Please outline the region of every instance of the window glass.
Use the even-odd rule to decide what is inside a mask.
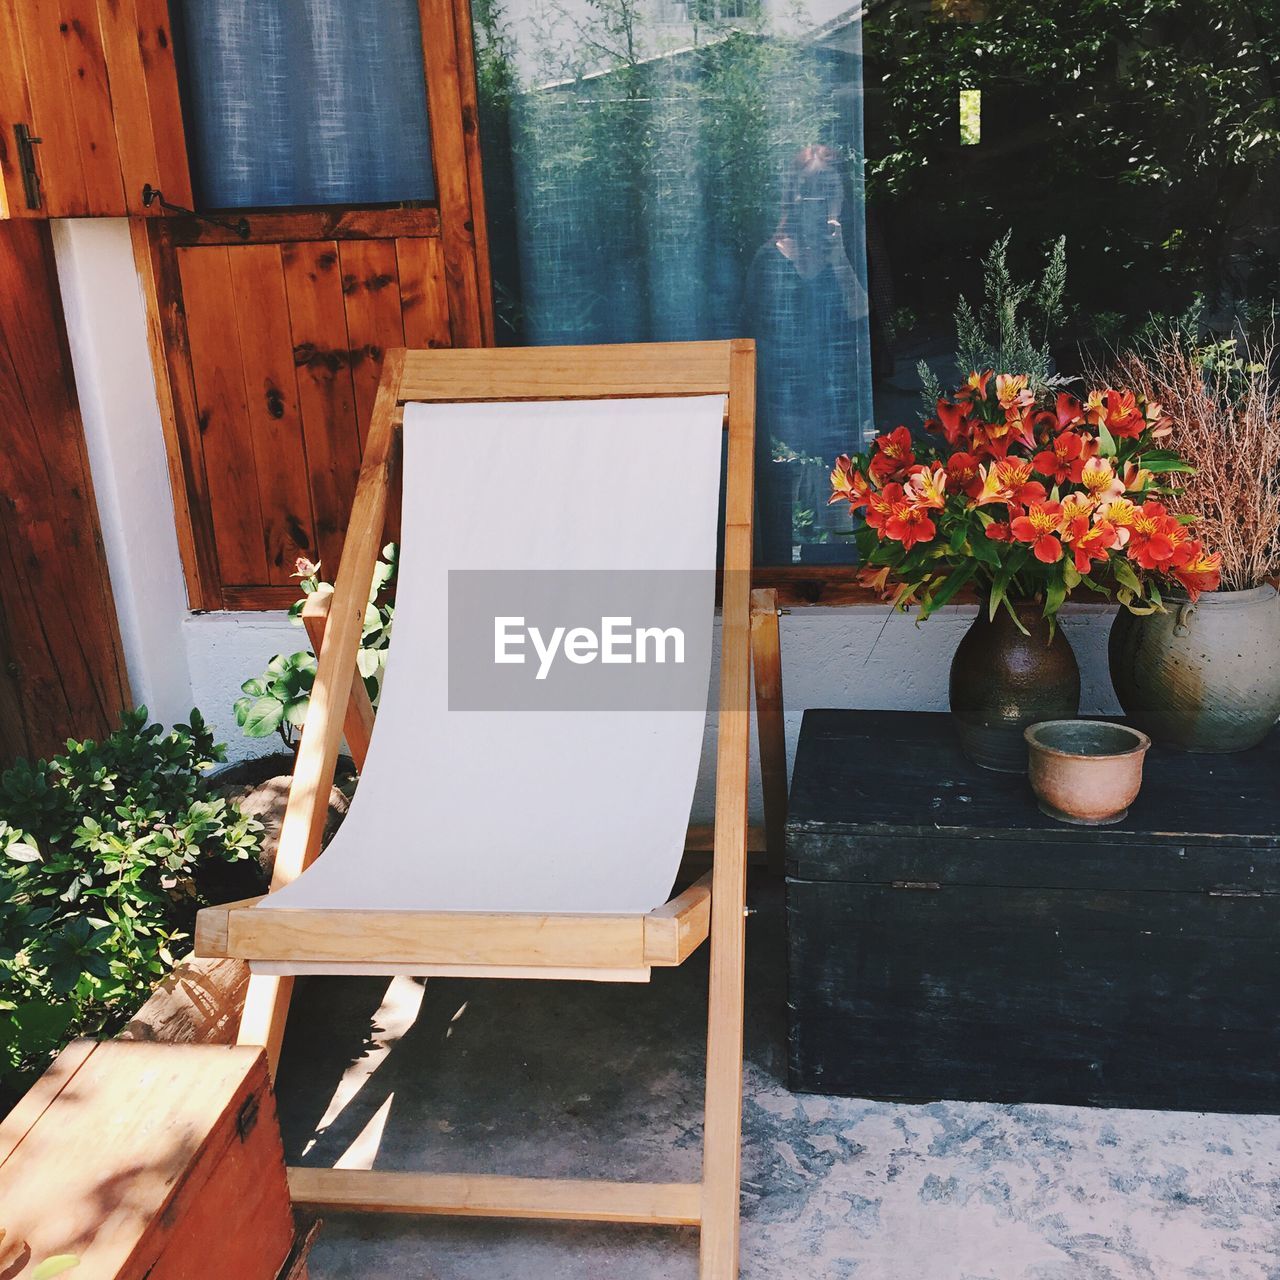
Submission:
[[[1077,0],[935,0],[870,5],[864,21],[870,280],[876,367],[875,404],[878,426],[919,425],[924,385],[952,386],[975,350],[1001,344],[959,340],[956,301],[963,295],[979,314],[987,301],[982,261],[1007,234],[1004,262],[1016,286],[1034,286],[1020,309],[1034,347],[1047,351],[1047,376],[1070,379],[1109,362],[1159,329],[1182,323],[1205,340],[1258,333],[1271,319],[1280,281],[1280,114],[1276,88],[1280,54],[1280,8],[1270,0],[1101,0],[1083,7]],[[1060,302],[1044,313],[1037,296],[1054,248],[1061,238],[1065,276]],[[982,338],[999,337],[988,323]]]
[[[195,200],[200,208],[389,204],[434,199],[420,22],[415,0],[173,0],[173,13],[183,84]]]
[[[985,262],[999,241],[1012,287],[1032,286],[1018,313],[1026,340],[1007,370],[1070,380],[1141,342],[1158,326],[1187,326],[1204,342],[1257,334],[1273,317],[1280,279],[1280,12],[1274,0],[1097,0],[886,0],[866,6],[801,0],[473,0],[493,262],[504,341],[537,343],[754,336],[759,344],[758,558],[772,564],[852,559],[847,513],[824,506],[831,458],[900,423],[919,431],[930,399],[1000,345],[996,331],[958,333],[957,302],[963,296],[982,314]]]
[[[851,557],[849,515],[825,505],[830,461],[871,429],[871,368],[863,211],[861,11],[836,2],[769,4],[754,0],[620,0],[475,0],[474,15],[490,238],[502,341],[537,344],[753,337],[758,341],[758,557],[777,563]]]

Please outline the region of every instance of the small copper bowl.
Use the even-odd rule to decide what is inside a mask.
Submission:
[[[1051,720],[1032,725],[1023,732],[1029,748],[1029,779],[1043,813],[1059,821],[1079,825],[1106,825],[1123,821],[1140,788],[1145,754],[1152,743],[1149,737],[1137,729],[1106,721],[1080,720]]]

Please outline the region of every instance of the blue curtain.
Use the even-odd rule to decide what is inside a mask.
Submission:
[[[772,562],[852,559],[849,514],[826,506],[829,472],[835,455],[861,447],[872,425],[864,186],[861,18],[856,8],[824,23],[799,7],[776,19],[747,4],[649,5],[632,0],[598,0],[534,23],[518,0],[474,0],[490,230],[498,308],[508,341],[537,344],[754,337],[758,345],[758,555]]]
[[[175,0],[173,7],[184,63],[188,137],[197,205],[206,209],[342,204],[361,205],[435,199],[417,0]]]

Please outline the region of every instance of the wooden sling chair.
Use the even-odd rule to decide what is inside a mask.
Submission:
[[[777,614],[772,592],[751,592],[755,359],[751,341],[732,341],[571,348],[391,351],[386,356],[334,592],[309,603],[304,617],[320,659],[267,897],[203,910],[196,925],[197,954],[245,958],[253,968],[238,1042],[264,1046],[276,1066],[294,975],[359,973],[644,981],[653,966],[680,965],[709,935],[711,940],[703,1164],[701,1183],[639,1183],[302,1168],[289,1170],[294,1202],[331,1209],[699,1225],[702,1280],[737,1276],[751,665],[754,656],[767,833],[777,858],[785,783]],[[707,653],[702,706],[690,709],[571,713],[572,733],[555,741],[556,713],[502,713],[451,711],[445,683],[448,575],[478,528],[490,559],[463,561],[468,568],[537,569],[548,545],[554,569],[704,569]],[[404,496],[396,619],[377,724],[355,662],[395,470]],[[714,829],[686,829],[706,720],[717,535],[723,532],[722,620]],[[351,811],[322,859],[317,860],[335,764],[343,735],[361,776]],[[713,870],[665,903],[686,847],[708,847]],[[545,795],[562,754],[592,783]],[[473,781],[490,803],[455,816],[448,809]],[[717,503],[726,423],[727,487],[722,525]],[[556,528],[581,517],[586,523],[567,544]]]

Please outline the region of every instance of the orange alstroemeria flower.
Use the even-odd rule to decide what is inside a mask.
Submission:
[[[955,404],[940,398],[936,404],[937,421],[949,445],[954,446],[971,435],[972,425],[970,421],[971,407],[966,404]]]
[[[951,455],[946,464],[947,484],[953,492],[962,492],[971,498],[976,499],[982,491],[983,481],[977,457],[967,452],[958,452]]]
[[[1008,542],[1012,541],[1012,536],[1009,521],[994,521],[985,527],[985,535],[987,539],[999,542]]]
[[[906,500],[915,508],[941,510],[945,505],[946,498],[947,472],[940,466],[936,465],[932,470],[923,466],[915,469],[905,485]]]
[[[868,469],[873,480],[882,485],[891,480],[903,479],[908,468],[915,463],[911,433],[907,427],[899,426],[891,432],[876,438],[874,451]]]
[[[1084,407],[1078,398],[1070,393],[1064,391],[1059,393],[1056,400],[1055,413],[1057,429],[1063,430],[1084,422]]]
[[[1044,500],[1046,493],[1043,485],[1031,479],[1033,465],[1030,461],[1013,458],[1004,458],[990,464],[983,473],[983,485],[975,504],[981,506],[996,503],[1023,505]]]
[[[1025,412],[1019,416],[1010,416],[1007,420],[1009,429],[1014,438],[1015,442],[1020,444],[1029,451],[1033,451],[1037,448],[1036,425],[1036,414],[1029,412]]]
[[[830,475],[831,491],[827,505],[843,502],[848,502],[851,514],[867,504],[870,487],[866,479],[854,465],[849,455],[842,454],[836,460],[835,466]]]
[[[1083,464],[1078,481],[1100,506],[1105,506],[1113,500],[1122,497],[1125,491],[1124,482],[1116,475],[1114,467],[1110,460],[1099,456],[1090,458]]]
[[[996,392],[998,402],[1007,415],[1020,416],[1022,411],[1034,403],[1034,396],[1028,387],[1028,379],[1026,375],[997,374],[996,379]]]
[[[1180,523],[1168,514],[1162,504],[1149,500],[1138,509],[1131,525],[1127,551],[1129,558],[1143,568],[1149,570],[1162,570],[1169,567],[1179,546],[1188,541],[1189,537]]]
[[[1025,460],[1005,458],[996,464],[997,471],[1012,501],[1023,505],[1045,499],[1045,490],[1043,485],[1031,479],[1033,469],[1031,463]]]
[[[989,369],[980,373],[975,371],[970,373],[966,379],[964,384],[957,392],[956,398],[973,401],[986,399],[987,387],[993,375],[993,370]]]
[[[1107,502],[1105,517],[1117,531],[1118,541],[1117,545],[1123,547],[1127,544],[1133,527],[1140,515],[1140,508],[1128,498],[1122,497]]]
[[[889,565],[880,568],[870,567],[860,568],[856,576],[859,585],[870,589],[883,596],[889,592],[887,581],[891,571]]]
[[[1111,549],[1115,548],[1119,542],[1118,530],[1104,518],[1092,524],[1085,514],[1065,522],[1062,539],[1069,544],[1075,568],[1082,574],[1089,573],[1093,562],[1106,560]]]
[[[1175,566],[1172,571],[1175,578],[1187,591],[1192,601],[1197,600],[1201,591],[1216,591],[1220,585],[1221,573],[1221,556],[1217,554],[1209,554],[1204,551],[1199,542],[1194,541],[1190,544],[1193,549],[1192,554],[1186,557],[1185,563]]]
[[[884,523],[883,535],[901,543],[905,550],[910,550],[917,544],[931,541],[936,534],[936,527],[926,508],[914,505],[904,498],[893,503],[891,513]]]
[[[1052,448],[1037,453],[1033,460],[1034,470],[1050,478],[1057,484],[1070,483],[1080,483],[1083,468],[1091,453],[1085,446],[1093,444],[1077,433],[1067,430],[1057,435],[1052,443]]]
[[[1063,546],[1057,535],[1061,528],[1061,504],[1057,502],[1033,502],[1029,507],[1027,513],[1011,521],[1010,528],[1014,539],[1031,544],[1033,554],[1044,563],[1055,563],[1063,557]]]
[[[1141,436],[1147,425],[1146,419],[1137,404],[1134,393],[1127,391],[1106,390],[1103,398],[1106,414],[1105,421],[1108,429],[1114,437],[1135,438]]]
[[[1152,473],[1141,468],[1138,463],[1131,461],[1126,463],[1120,478],[1126,492],[1138,491],[1146,488],[1153,478]]]
[[[904,494],[903,486],[895,482],[888,484],[881,490],[871,490],[868,495],[865,520],[867,525],[876,530],[881,538],[885,537],[884,526],[893,513],[895,505],[903,500]]]
[[[970,449],[978,455],[996,459],[1004,459],[1008,454],[1014,438],[1007,420],[996,423],[976,423],[973,428],[970,444]]]
[[[1097,508],[1095,500],[1087,494],[1078,492],[1070,492],[1062,500],[1062,516],[1065,525],[1082,517],[1088,518],[1093,516]]]

